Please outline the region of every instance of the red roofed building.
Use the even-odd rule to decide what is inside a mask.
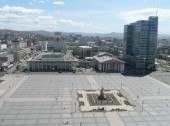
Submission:
[[[124,70],[124,66],[125,62],[114,57],[110,54],[108,53],[102,52],[95,56],[93,56],[94,64],[95,68],[102,72],[123,72]]]

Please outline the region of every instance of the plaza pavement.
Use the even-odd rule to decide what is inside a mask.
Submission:
[[[150,76],[156,79],[169,85],[170,85],[170,72],[157,71],[152,73],[151,72]]]
[[[0,79],[6,80],[0,85],[0,126],[67,126],[170,126],[170,87],[163,83],[148,76],[140,77],[124,76],[120,74],[90,74],[92,75],[84,74],[77,75],[75,74],[59,74],[53,75],[53,73],[43,74],[34,73],[29,75],[27,74],[12,74],[6,75]],[[106,89],[122,89],[129,94],[126,96],[133,99],[137,106],[136,106],[134,111],[108,112],[81,112],[78,105],[77,96],[77,90],[88,89],[97,89],[103,86],[105,90]]]

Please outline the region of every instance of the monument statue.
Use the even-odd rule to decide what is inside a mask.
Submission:
[[[98,98],[100,100],[106,100],[106,97],[104,93],[104,88],[102,87],[101,91],[100,89],[100,94]]]

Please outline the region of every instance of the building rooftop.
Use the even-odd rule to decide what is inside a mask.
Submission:
[[[69,53],[63,54],[65,53],[55,52],[43,52],[41,53],[32,59],[28,60],[31,61],[76,61],[78,60]]]
[[[79,48],[88,49],[92,49],[92,47],[88,46],[79,46]]]
[[[101,63],[113,60],[121,62],[125,62],[114,57],[110,54],[109,53],[101,52],[102,53],[97,54],[99,55],[93,56],[94,59]]]
[[[97,61],[101,63],[112,60],[114,58],[109,56],[105,55],[107,56],[98,57],[100,56],[94,56],[94,57]]]

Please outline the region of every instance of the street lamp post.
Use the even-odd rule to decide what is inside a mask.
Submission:
[[[145,74],[146,66],[146,58],[143,58],[144,62],[144,69],[143,74]]]
[[[82,122],[81,121],[80,126],[82,126]]]
[[[142,99],[142,110],[143,112],[143,107],[144,101]]]

